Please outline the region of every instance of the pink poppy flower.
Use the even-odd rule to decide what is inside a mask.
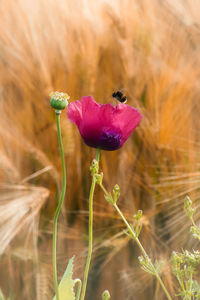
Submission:
[[[98,148],[111,151],[121,148],[131,134],[140,122],[142,118],[141,114],[135,108],[125,104],[120,103],[116,106],[109,104],[98,104],[91,96],[81,97],[81,101],[75,101],[69,104],[67,111],[67,116],[72,122],[76,124],[83,139],[86,144],[91,147]]]

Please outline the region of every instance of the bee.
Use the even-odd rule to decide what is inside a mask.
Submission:
[[[123,95],[123,93],[119,91],[115,92],[113,92],[112,97],[115,98],[122,103],[125,103],[127,101],[127,97]]]

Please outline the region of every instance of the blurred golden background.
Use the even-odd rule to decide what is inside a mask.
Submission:
[[[177,283],[170,270],[169,261],[171,251],[198,247],[189,234],[189,222],[183,211],[183,198],[189,194],[195,205],[199,205],[200,99],[200,1],[156,0],[78,0],[34,0],[0,0],[0,104],[1,108],[0,130],[0,287],[7,298],[19,300],[50,300],[53,296],[51,256],[53,217],[61,182],[61,165],[56,132],[55,115],[49,104],[49,93],[55,90],[67,92],[74,101],[84,95],[91,95],[101,103],[114,102],[111,96],[114,90],[121,89],[128,98],[128,104],[135,106],[143,114],[143,121],[121,150],[113,152],[102,151],[101,162],[105,185],[110,191],[117,182],[122,190],[119,205],[131,223],[136,209],[144,209],[143,226],[140,238],[151,259],[166,259],[162,277],[172,295],[177,292]],[[105,201],[102,191],[97,187],[95,194],[94,237],[94,250],[86,300],[100,299],[101,292],[108,288],[114,300],[162,300],[166,299],[155,279],[140,269],[137,257],[140,253],[137,246],[123,233],[124,225],[110,205]],[[87,147],[80,138],[77,128],[67,120],[66,111],[60,116],[65,150],[67,174],[67,191],[64,208],[59,219],[58,252],[58,274],[61,279],[69,258],[75,254],[75,277],[82,277],[87,248],[88,197],[91,180],[88,167],[95,156],[95,150]]]

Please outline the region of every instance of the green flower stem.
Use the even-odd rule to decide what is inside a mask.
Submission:
[[[191,297],[193,295],[192,292],[192,285],[193,279],[192,278],[193,276],[191,271],[190,276],[190,280],[189,293],[190,296],[189,295],[189,300],[193,299]]]
[[[127,221],[123,214],[119,208],[116,203],[112,203],[113,207],[115,208],[122,219],[127,227],[132,238],[135,240],[139,247],[141,251],[145,258],[147,258],[151,265],[153,271],[156,277],[163,289],[166,295],[169,300],[173,300],[172,299],[165,286],[157,271],[151,261],[142,245],[139,240],[134,230]],[[106,190],[102,183],[100,183],[100,186],[104,192],[107,197],[109,194],[107,190]]]
[[[103,191],[105,194],[106,195],[108,195],[109,194],[107,190],[105,188],[101,182],[100,186]]]
[[[153,270],[156,277],[163,289],[166,295],[169,300],[173,300],[172,299],[165,286],[157,271],[149,258],[145,250],[140,242],[133,229],[127,221],[123,214],[117,205],[118,204],[113,204],[114,208],[115,208],[122,219],[126,225],[132,237],[133,237],[140,249],[145,258],[148,258],[150,262],[152,269]]]
[[[92,254],[93,233],[93,200],[94,192],[96,184],[96,179],[95,174],[93,174],[91,188],[90,187],[89,204],[89,236],[88,253],[84,274],[83,285],[82,287],[81,300],[84,300],[85,298],[86,289],[88,277],[89,270]],[[100,156],[100,149],[97,149],[96,159],[99,164]]]
[[[64,200],[66,189],[66,170],[65,165],[64,152],[63,148],[61,132],[60,125],[60,113],[62,113],[58,110],[56,110],[56,116],[57,132],[59,147],[61,156],[62,168],[62,187],[60,199],[54,216],[53,233],[53,275],[54,287],[56,295],[56,300],[59,300],[59,293],[57,275],[57,259],[56,261],[57,253],[56,249],[57,239],[57,229],[58,217],[61,210],[62,205]]]
[[[185,296],[186,292],[183,280],[180,276],[177,276],[177,279],[183,291],[183,292]],[[181,272],[180,267],[179,268],[179,272]]]

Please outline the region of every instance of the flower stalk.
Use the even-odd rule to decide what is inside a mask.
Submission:
[[[144,256],[145,260],[149,262],[148,263],[152,272],[153,275],[155,275],[160,284],[164,291],[166,295],[169,300],[173,300],[172,299],[163,282],[157,271],[147,254],[141,243],[136,234],[134,230],[127,221],[123,214],[117,205],[118,204],[113,204],[114,208],[115,208],[122,219],[126,225],[130,233],[130,234],[134,240],[135,240],[141,251]]]
[[[93,234],[93,202],[94,192],[97,180],[96,178],[96,174],[98,173],[99,162],[100,158],[100,149],[97,149],[96,160],[94,160],[91,167],[92,181],[89,198],[89,235],[88,250],[88,254],[87,258],[86,263],[84,274],[82,289],[81,296],[80,300],[84,300],[85,298],[86,289],[88,278],[88,276],[90,265],[92,254]]]
[[[62,187],[61,194],[57,208],[54,216],[53,233],[53,258],[52,256],[53,264],[53,275],[54,287],[56,295],[56,300],[59,300],[59,292],[57,276],[57,227],[58,219],[61,209],[64,200],[66,189],[66,169],[65,165],[64,152],[62,140],[60,124],[60,115],[61,111],[60,110],[56,110],[56,118],[57,130],[57,134],[60,152],[62,165]]]
[[[106,200],[111,204],[113,205],[113,206],[116,210],[125,224],[129,232],[129,236],[135,240],[141,251],[144,257],[143,259],[141,256],[141,264],[144,270],[145,270],[153,275],[155,275],[167,297],[168,300],[172,300],[172,299],[163,282],[158,272],[151,261],[151,260],[143,247],[138,237],[138,235],[133,228],[128,222],[119,208],[116,202],[117,199],[113,199],[117,197],[114,197],[105,189],[105,188],[102,183],[99,184],[103,191],[104,191]]]

